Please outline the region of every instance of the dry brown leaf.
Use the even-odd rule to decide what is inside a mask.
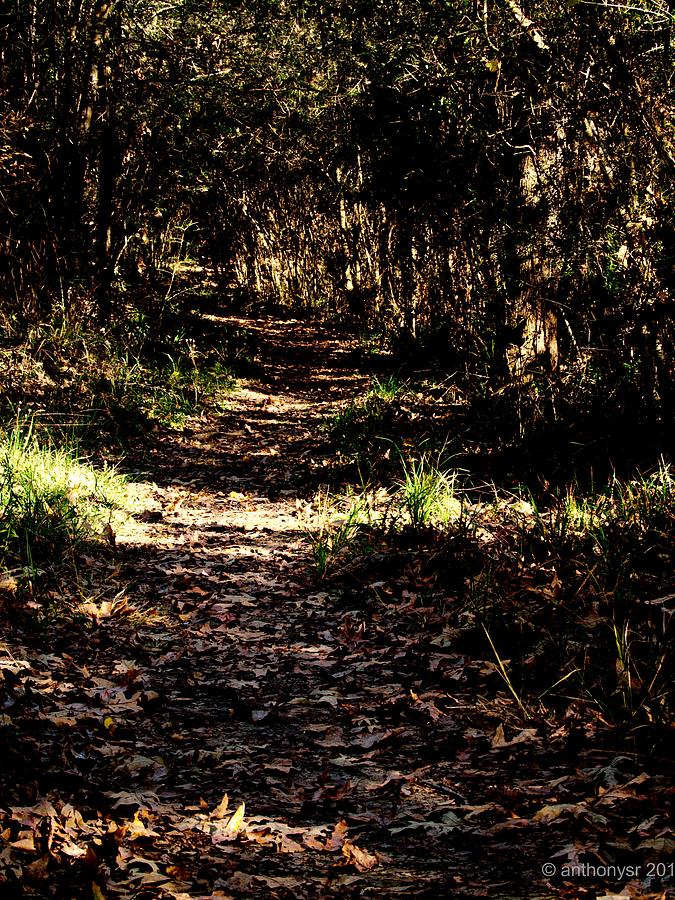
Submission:
[[[245,803],[243,800],[231,817],[227,825],[228,829],[235,831],[240,830],[243,824],[245,812]]]
[[[585,807],[581,804],[554,804],[543,807],[535,813],[531,820],[533,823],[548,824],[561,816],[568,813],[575,815],[585,811]]]
[[[224,793],[222,799],[216,807],[210,814],[209,818],[213,820],[223,819],[227,815],[229,804],[229,798],[227,793]]]
[[[281,836],[281,839],[277,841],[277,850],[281,853],[296,853],[305,852],[306,848],[289,837],[285,836]]]
[[[331,726],[325,733],[321,739],[313,739],[313,743],[321,747],[332,748],[343,747],[345,743],[344,734],[342,728],[338,726]]]
[[[126,836],[129,841],[137,840],[141,838],[154,837],[159,837],[158,833],[150,828],[147,827],[140,817],[141,815],[141,811],[137,810],[131,823],[128,824]]]
[[[367,871],[375,867],[379,862],[379,858],[376,854],[372,854],[368,851],[357,846],[349,841],[345,841],[342,847],[343,854],[348,862],[353,864],[360,871]]]
[[[537,733],[536,729],[523,729],[513,738],[509,740],[506,739],[503,725],[499,724],[491,741],[491,746],[492,750],[498,750],[512,747],[518,744],[532,742],[537,743],[541,740]]]
[[[24,872],[27,881],[43,881],[47,879],[48,875],[48,870],[50,858],[49,854],[46,854],[39,859],[32,862],[25,867]]]
[[[12,814],[12,819],[23,824],[34,824],[38,820],[46,817],[53,818],[58,818],[58,814],[51,802],[45,799],[41,799],[38,803],[31,807],[10,807]]]
[[[67,842],[59,848],[61,852],[70,857],[75,858],[86,856],[87,850],[73,843]]]
[[[375,732],[365,735],[353,741],[353,745],[359,746],[368,749],[383,742],[391,737],[396,735],[401,729],[388,730],[390,731]]]
[[[75,717],[67,715],[64,711],[56,711],[50,713],[44,714],[40,717],[51,722],[58,728],[65,729],[75,727],[78,721]]]
[[[10,843],[10,846],[14,849],[23,852],[35,852],[36,850],[33,833],[29,833],[24,837],[18,839]]]
[[[398,771],[392,771],[388,772],[384,780],[376,783],[367,784],[366,789],[370,792],[375,792],[382,791],[393,785],[397,785],[403,783],[413,781],[413,775],[406,775]]]
[[[7,573],[3,573],[0,577],[0,592],[11,593],[15,593],[18,588],[18,583],[15,578]]]
[[[348,828],[346,821],[342,820],[335,825],[332,834],[325,844],[325,849],[329,851],[336,851],[342,849],[346,839]]]
[[[245,827],[244,817],[245,813],[245,804],[243,801],[226,824],[212,833],[212,843],[217,844],[234,840]]]

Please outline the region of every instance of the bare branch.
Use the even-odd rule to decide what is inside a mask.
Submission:
[[[526,30],[538,47],[542,50],[548,50],[549,48],[541,32],[536,27],[534,22],[528,18],[515,0],[506,0],[508,6],[512,12],[516,20],[521,27]]]

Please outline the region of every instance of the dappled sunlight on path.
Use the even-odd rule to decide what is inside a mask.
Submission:
[[[116,556],[109,565],[115,595],[89,599],[82,634],[62,633],[48,654],[16,646],[0,667],[12,684],[27,738],[5,760],[17,788],[8,807],[13,823],[2,869],[9,884],[16,871],[40,896],[149,899],[237,898],[573,896],[554,891],[539,870],[554,853],[578,853],[564,824],[578,818],[595,824],[613,815],[611,792],[593,799],[593,781],[605,769],[579,769],[575,744],[523,723],[493,664],[456,649],[447,618],[426,599],[424,579],[407,572],[405,552],[386,560],[387,576],[400,569],[406,578],[398,594],[383,580],[347,578],[340,588],[321,582],[313,569],[308,527],[315,519],[313,492],[325,475],[320,422],[333,404],[363,391],[369,378],[351,371],[353,345],[299,322],[228,320],[259,334],[261,364],[256,376],[241,384],[221,418],[165,435],[133,487],[139,511],[117,534]],[[640,775],[638,763],[625,759],[606,776],[614,785]],[[651,802],[638,777],[629,797],[637,805]],[[528,826],[528,854],[518,853]]]

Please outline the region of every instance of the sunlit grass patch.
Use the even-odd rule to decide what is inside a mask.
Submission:
[[[335,565],[336,561],[356,552],[368,552],[367,536],[392,534],[405,528],[420,531],[430,527],[442,529],[461,520],[466,510],[463,500],[459,498],[458,472],[439,469],[423,454],[417,461],[401,462],[403,474],[390,489],[365,487],[358,491],[351,490],[342,495],[325,493],[319,495],[316,502],[317,515],[314,529],[311,535],[315,562],[319,574],[323,575]]]
[[[532,515],[524,521],[532,545],[539,544],[551,556],[563,559],[575,556],[592,561],[595,577],[601,579],[606,588],[612,588],[613,582],[647,555],[657,553],[659,547],[675,529],[675,479],[670,468],[663,464],[651,475],[625,480],[613,477],[604,490],[584,495],[574,486],[569,486],[545,508],[539,508],[531,501]]]
[[[617,522],[630,527],[636,527],[641,530],[660,529],[673,525],[675,513],[675,479],[671,467],[662,462],[653,474],[626,481],[613,478],[606,496],[607,514]]]
[[[316,514],[314,527],[310,533],[315,565],[319,576],[323,576],[339,562],[358,551],[366,552],[368,548],[365,538],[366,530],[382,523],[385,517],[388,504],[388,495],[384,492],[372,492],[365,489],[359,492],[351,491],[344,495],[332,495],[327,492],[318,494],[315,504]]]
[[[431,461],[427,455],[423,454],[419,458],[403,462],[403,477],[397,484],[396,500],[398,506],[413,528],[421,528],[429,526],[443,526],[461,517],[464,506],[458,495],[458,486],[459,472],[440,468]]]
[[[378,397],[384,400],[391,400],[396,398],[407,390],[406,386],[393,374],[383,379],[373,378],[370,390],[366,396],[374,397]]]
[[[13,429],[0,434],[0,566],[33,572],[38,569],[56,569],[71,550],[84,540],[96,535],[109,524],[115,511],[123,508],[126,502],[125,480],[112,467],[95,468],[79,458],[76,451],[39,441],[30,426],[17,423]]]

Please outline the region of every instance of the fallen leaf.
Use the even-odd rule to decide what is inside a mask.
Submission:
[[[10,846],[14,849],[23,852],[35,852],[36,850],[33,833],[10,843]]]
[[[556,804],[543,807],[535,813],[531,820],[533,823],[548,824],[563,815],[570,814],[575,816],[585,811],[585,807],[581,804]]]
[[[7,573],[3,573],[0,577],[0,592],[15,593],[18,588],[18,583],[16,579]]]
[[[347,862],[354,864],[358,871],[367,871],[373,868],[379,863],[379,859],[377,855],[359,847],[346,840],[341,848]]]
[[[336,851],[342,849],[345,842],[348,829],[346,821],[342,820],[335,825],[332,834],[325,844],[325,849],[329,851]]]
[[[210,814],[209,818],[213,820],[223,819],[228,812],[229,800],[228,794],[224,793],[223,797],[220,802]]]
[[[63,711],[57,711],[49,713],[43,715],[42,718],[52,722],[57,728],[71,728],[76,726],[78,721],[75,717],[68,715]]]
[[[59,848],[61,852],[70,857],[75,858],[79,858],[87,855],[87,850],[73,843],[66,842]]]
[[[399,733],[403,729],[394,729],[388,731],[374,732],[358,738],[352,742],[353,745],[362,747],[368,749],[377,744],[380,744]]]
[[[126,836],[127,840],[134,841],[141,838],[154,837],[159,837],[158,833],[145,825],[141,818],[141,810],[137,810],[134,815],[134,819],[127,825]]]
[[[242,802],[230,819],[227,826],[229,830],[235,833],[242,829],[245,811],[245,803]]]
[[[529,742],[540,743],[541,739],[537,733],[536,729],[523,729],[513,738],[509,740],[506,739],[503,725],[499,724],[491,741],[491,746],[492,750],[498,750]]]
[[[45,881],[47,878],[50,858],[49,854],[46,854],[39,859],[32,862],[25,867],[24,874],[27,881]]]
[[[214,831],[212,835],[212,843],[217,844],[234,840],[245,827],[244,821],[245,807],[245,803],[242,802],[225,826]]]

